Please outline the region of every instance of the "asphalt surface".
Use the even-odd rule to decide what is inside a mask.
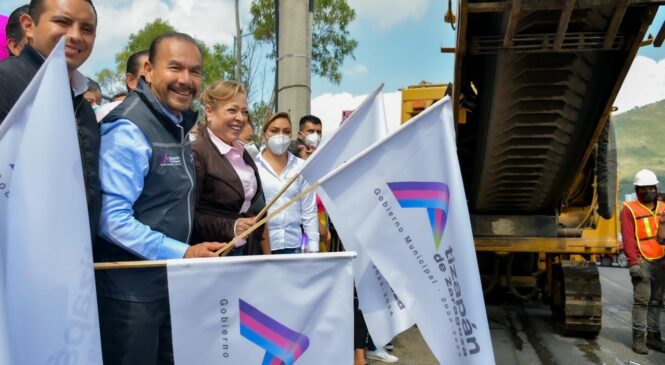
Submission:
[[[588,364],[637,365],[665,365],[665,354],[650,350],[648,355],[639,355],[632,352],[631,347],[632,342],[631,323],[632,289],[627,269],[618,267],[599,267],[601,280],[603,308],[602,330],[596,338],[588,339],[564,336],[557,330],[551,318],[549,306],[540,302],[520,303],[515,301],[507,300],[487,305],[488,318],[496,362],[500,365],[514,365],[518,364],[533,365],[541,364],[584,365]],[[398,364],[409,365],[434,365],[439,364],[433,356],[421,336],[418,329],[414,327],[398,336],[393,342],[395,347],[392,353],[400,358]],[[665,332],[665,313],[661,318],[661,327]],[[385,363],[368,359],[368,364],[374,365]]]

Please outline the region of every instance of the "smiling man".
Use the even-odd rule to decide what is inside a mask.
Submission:
[[[102,137],[100,159],[100,171],[102,191],[102,212],[100,220],[99,239],[93,250],[96,262],[151,260],[216,256],[214,252],[225,245],[218,243],[201,243],[189,246],[194,216],[194,169],[188,133],[196,121],[196,114],[189,109],[200,88],[201,80],[202,56],[195,41],[188,35],[180,33],[168,33],[158,37],[152,42],[145,67],[146,77],[140,80],[136,89],[101,122]],[[103,357],[106,364],[173,364],[168,293],[165,268],[132,270],[97,270],[96,275]]]
[[[87,79],[77,70],[88,58],[93,48],[96,36],[97,14],[91,0],[31,0],[28,13],[20,16],[20,23],[30,43],[25,46],[18,57],[12,57],[0,62],[0,124],[2,122],[61,37],[66,36],[66,60],[76,121],[59,119],[57,115],[53,116],[53,123],[76,123],[83,168],[91,233],[94,238],[97,229],[100,209],[100,191],[98,166],[100,141],[99,128],[92,108],[83,96],[87,88]]]

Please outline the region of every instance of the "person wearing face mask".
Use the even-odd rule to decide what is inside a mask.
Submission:
[[[92,107],[95,112],[98,110],[102,102],[102,93],[99,84],[95,81],[87,77],[87,85],[88,89],[83,95],[84,99],[88,101]]]
[[[201,99],[205,114],[205,124],[199,127],[199,136],[192,146],[196,170],[196,202],[194,226],[192,242],[216,241],[228,242],[255,224],[255,215],[265,204],[258,170],[251,156],[243,147],[239,138],[248,123],[248,113],[244,86],[236,81],[216,81],[203,92]],[[260,245],[264,233],[260,229],[252,233],[247,240],[240,240],[229,254],[234,256],[250,254],[269,253],[269,247]]]
[[[322,138],[322,123],[320,119],[313,115],[304,115],[299,122],[299,128],[298,139],[292,143],[291,152],[302,159],[307,160],[314,152],[318,147]],[[328,252],[331,248],[331,234],[329,230],[329,220],[322,202],[320,198],[316,195],[317,213],[319,223],[320,241],[320,252]]]
[[[322,123],[320,119],[313,115],[304,115],[299,122],[299,127],[298,138],[292,145],[290,149],[293,154],[306,160],[318,147],[321,141],[322,133]]]
[[[253,159],[259,154],[259,150],[254,141],[254,134],[251,122],[251,116],[248,116],[248,120],[239,136],[238,141],[242,144],[245,149],[250,155]]]
[[[288,152],[291,141],[291,124],[289,114],[281,111],[270,117],[263,127],[263,133],[264,147],[257,156],[256,160],[266,200],[270,201],[293,176],[299,173],[305,161]],[[319,230],[317,218],[317,208],[313,191],[298,200],[268,222],[267,236],[273,254],[300,253],[302,247],[309,252],[319,252]],[[269,210],[268,214],[287,203],[309,187],[302,177],[298,177],[295,181],[277,200]]]
[[[639,354],[648,354],[648,348],[661,352],[665,352],[665,341],[662,340],[660,330],[660,314],[663,303],[663,298],[665,282],[665,250],[661,244],[665,238],[665,205],[657,200],[658,186],[658,180],[654,172],[644,169],[635,174],[634,185],[638,200],[624,203],[620,215],[623,246],[629,263],[634,300],[632,312],[633,323],[632,327],[633,341],[632,350]]]

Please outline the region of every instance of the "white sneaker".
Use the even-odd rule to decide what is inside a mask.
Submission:
[[[394,349],[394,345],[391,343],[389,343],[384,346],[385,351],[386,350],[391,351]]]
[[[385,349],[381,348],[382,349],[378,349],[375,351],[366,351],[366,358],[380,361],[388,363],[395,363],[399,361],[399,358],[393,355],[388,353]]]

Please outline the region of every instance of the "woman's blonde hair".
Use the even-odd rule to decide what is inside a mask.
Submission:
[[[262,129],[262,133],[265,134],[265,133],[274,120],[282,118],[288,120],[290,124],[291,122],[289,113],[285,112],[278,112],[271,115],[271,116],[264,124]]]
[[[233,80],[217,80],[208,86],[201,95],[200,99],[203,106],[209,105],[213,110],[221,103],[229,100],[234,97],[239,93],[246,94],[244,87],[240,82]]]

